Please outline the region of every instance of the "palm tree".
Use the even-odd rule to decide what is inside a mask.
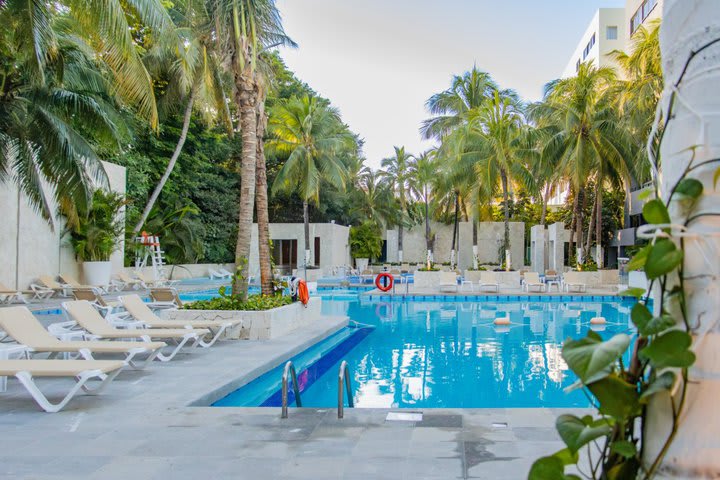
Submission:
[[[397,224],[400,220],[398,213],[397,203],[392,191],[384,181],[381,172],[372,170],[368,167],[363,167],[358,174],[357,182],[354,186],[358,195],[358,205],[353,209],[363,217],[381,226],[392,225]]]
[[[462,155],[474,164],[480,191],[493,192],[497,188],[502,192],[504,227],[503,247],[506,253],[506,268],[511,269],[511,262],[508,258],[511,245],[509,225],[510,217],[509,205],[511,184],[517,183],[534,188],[534,178],[523,161],[523,152],[520,138],[525,127],[525,121],[520,103],[513,91],[495,91],[491,100],[469,117],[469,128],[465,135]]]
[[[122,123],[114,105],[115,98],[134,108],[155,127],[158,120],[150,78],[137,53],[126,18],[126,12],[133,11],[135,16],[160,35],[171,25],[167,13],[157,0],[143,0],[95,2],[30,3],[10,0],[0,5],[0,99],[0,181],[13,179],[35,208],[48,220],[52,219],[51,203],[42,186],[43,181],[49,182],[55,200],[65,211],[82,207],[90,201],[91,180],[100,185],[106,184],[106,177],[92,140],[106,141],[117,139]]]
[[[382,175],[389,185],[398,200],[399,206],[399,215],[400,219],[397,224],[398,228],[398,261],[403,263],[403,241],[404,225],[406,220],[407,204],[407,191],[409,180],[409,165],[412,155],[406,152],[404,147],[396,147],[394,149],[394,156],[383,159],[380,163],[384,169]]]
[[[633,158],[633,143],[625,128],[616,108],[617,101],[612,88],[615,77],[614,70],[607,68],[599,68],[586,64],[581,64],[576,77],[556,81],[548,84],[544,101],[532,106],[533,115],[541,115],[550,120],[552,132],[541,155],[558,159],[558,168],[567,174],[575,193],[574,210],[575,233],[582,258],[582,206],[587,180],[594,177],[596,188],[596,203],[593,208],[597,242],[599,247],[601,219],[602,198],[601,191],[604,182],[612,178],[628,179],[630,170],[627,160]]]
[[[294,97],[273,107],[268,126],[270,139],[266,144],[268,151],[276,155],[286,156],[287,160],[279,172],[272,187],[273,191],[297,192],[303,201],[303,210],[305,253],[305,266],[310,263],[309,209],[309,202],[319,203],[320,190],[323,180],[337,188],[342,189],[347,175],[346,168],[339,159],[343,151],[352,147],[353,138],[342,123],[338,110],[324,103],[317,98],[306,95],[300,98]]]
[[[188,132],[192,114],[194,109],[203,114],[207,123],[211,123],[216,117],[220,117],[227,127],[228,134],[232,137],[233,131],[229,114],[221,70],[216,54],[213,50],[216,44],[212,39],[210,28],[212,24],[205,3],[195,0],[187,0],[175,4],[173,12],[178,19],[176,29],[170,34],[166,35],[149,50],[144,61],[155,78],[169,79],[164,96],[159,103],[166,105],[171,112],[178,105],[185,104],[181,132],[172,155],[161,178],[149,198],[143,211],[131,233],[134,238],[142,228],[172,172],[182,151]]]
[[[489,74],[474,67],[469,71],[460,76],[454,76],[449,89],[434,95],[426,102],[426,107],[433,117],[424,121],[420,131],[427,138],[441,139],[455,129],[466,124],[470,113],[484,105],[498,87]]]
[[[258,146],[257,126],[258,118],[258,105],[264,101],[259,73],[257,67],[260,54],[269,47],[292,43],[283,31],[281,18],[273,0],[214,0],[209,3],[210,17],[216,21],[214,34],[220,44],[218,50],[225,53],[234,85],[234,99],[242,140],[240,171],[240,200],[238,226],[238,237],[235,254],[237,272],[233,284],[233,292],[243,299],[247,299],[248,287],[248,265],[256,190],[256,174]]]
[[[418,156],[411,159],[409,165],[409,187],[414,196],[423,202],[424,206],[425,235],[427,255],[428,258],[432,258],[433,245],[429,219],[430,219],[430,205],[432,192],[432,188],[437,177],[438,166],[436,162],[436,150],[431,149]]]

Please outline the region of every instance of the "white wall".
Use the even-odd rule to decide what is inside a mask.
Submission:
[[[575,49],[570,57],[561,77],[568,78],[575,76],[576,72],[577,61],[586,62],[591,62],[597,67],[613,66],[614,62],[606,55],[614,50],[626,50],[628,30],[626,26],[625,8],[602,8],[596,12],[583,35],[581,36]],[[616,41],[607,39],[606,32],[608,26],[616,26],[618,33]],[[587,57],[583,58],[584,49],[594,33],[596,36],[596,40]]]
[[[498,251],[503,240],[504,232],[504,222],[479,222],[478,227],[478,256],[481,264],[498,264]],[[403,231],[403,261],[411,263],[424,263],[426,254],[425,227],[423,223]],[[436,263],[449,262],[452,243],[453,226],[431,221],[431,230],[435,235],[435,248],[433,254]],[[459,222],[459,249],[458,266],[463,269],[472,266],[472,226],[470,222]],[[524,254],[524,222],[510,222],[510,232],[512,256],[512,262],[515,269],[523,266]],[[398,262],[398,231],[395,229],[386,231],[387,243],[387,262]]]
[[[80,269],[70,245],[62,236],[64,228],[63,218],[54,218],[54,228],[30,207],[24,195],[20,194],[14,183],[0,183],[0,211],[3,219],[0,231],[0,252],[2,256],[0,272],[0,282],[12,288],[24,289],[40,275],[47,274],[53,276],[63,273],[80,278]],[[126,168],[113,164],[103,162],[108,175],[110,188],[114,191],[125,194]],[[123,266],[123,245],[120,250],[111,257],[114,272]]]
[[[349,227],[336,224],[324,223],[310,223],[310,260],[315,258],[314,237],[320,237],[320,268],[343,265],[350,265],[349,244]],[[284,239],[288,240],[297,239],[297,253],[298,265],[301,265],[304,259],[304,223],[271,223],[269,227],[271,240]],[[251,275],[259,276],[258,233],[257,224],[253,224],[251,235],[251,250],[249,264]]]

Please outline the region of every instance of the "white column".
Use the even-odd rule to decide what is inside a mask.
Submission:
[[[715,478],[720,470],[720,411],[717,403],[720,398],[720,336],[717,328],[720,323],[720,281],[718,277],[720,238],[716,236],[720,229],[720,217],[708,216],[689,223],[689,233],[684,242],[685,254],[684,273],[688,320],[693,329],[696,363],[690,368],[687,397],[675,440],[671,445],[659,470],[665,478]],[[720,156],[720,42],[701,52],[689,63],[682,82],[678,84],[671,119],[668,123],[661,149],[662,157],[661,194],[666,201],[670,190],[684,172],[694,152],[693,165]],[[661,29],[661,44],[667,99],[680,78],[690,55],[709,42],[720,38],[720,0],[665,0],[663,25]],[[646,462],[656,457],[671,426],[669,395],[656,395],[649,406],[645,456]],[[704,183],[704,193],[695,209],[695,213],[720,211],[720,197],[713,183],[713,175],[720,164],[712,163],[691,172],[688,176]],[[673,223],[683,223],[685,218],[675,202],[670,211]],[[707,262],[701,251],[710,252]],[[663,111],[667,115],[668,107],[664,105]]]

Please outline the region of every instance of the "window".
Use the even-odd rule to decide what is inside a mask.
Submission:
[[[618,38],[618,27],[616,26],[608,26],[606,30],[606,39],[609,40],[617,40]]]
[[[590,40],[586,46],[583,52],[583,60],[585,60],[589,54],[596,41],[596,35],[594,32]]]
[[[316,266],[320,266],[320,237],[315,237],[314,240],[314,265]]]
[[[297,239],[273,239],[273,249],[272,256],[278,270],[285,274],[290,274],[293,268],[297,268]]]
[[[579,58],[576,64],[576,72],[579,71],[579,70],[581,63],[580,59]]]
[[[630,23],[630,31],[631,35],[635,32],[658,4],[658,0],[645,0],[631,18]]]

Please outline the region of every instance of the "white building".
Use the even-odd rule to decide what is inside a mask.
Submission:
[[[625,28],[626,8],[603,8],[597,10],[569,59],[567,64],[562,74],[562,78],[569,78],[575,75],[581,63],[590,63],[597,67],[615,67],[614,61],[607,55],[614,50],[625,50],[629,31]]]
[[[626,34],[629,38],[634,34],[638,27],[653,20],[661,18],[663,9],[663,0],[627,0],[625,8],[625,28]]]

